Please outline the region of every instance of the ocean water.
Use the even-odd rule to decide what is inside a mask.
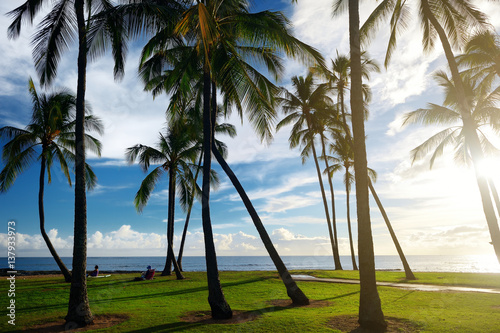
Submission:
[[[415,255],[407,257],[411,269],[416,272],[464,272],[487,273],[500,273],[500,265],[495,256],[477,256],[473,255],[467,256],[424,256]],[[97,264],[101,271],[144,271],[149,264],[158,270],[162,270],[165,264],[165,257],[88,257],[87,266],[90,271]],[[218,267],[220,271],[272,271],[276,269],[271,259],[266,256],[218,256]],[[299,269],[334,270],[334,264],[331,256],[283,256],[282,260],[289,270]],[[58,267],[52,257],[16,257],[15,270],[40,271],[57,271]],[[376,270],[402,270],[403,266],[398,256],[375,256]],[[206,271],[205,258],[200,256],[188,256],[183,258],[183,271]],[[341,256],[341,263],[344,269],[348,270],[352,268],[350,256]],[[61,258],[70,271],[72,267],[72,259],[68,257]],[[7,268],[7,258],[1,258],[4,265],[0,264],[0,268]]]

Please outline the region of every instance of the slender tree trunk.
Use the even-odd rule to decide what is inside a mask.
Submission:
[[[334,238],[334,246],[335,250],[334,255],[335,270],[341,270],[343,269],[341,265],[339,253],[338,239],[336,223],[336,216],[335,205],[334,190],[332,180],[329,174],[327,175],[328,181],[330,188],[332,207],[332,223]],[[326,156],[326,148],[323,134],[320,132],[322,147],[322,149],[325,162],[326,170],[329,170],[329,165]]]
[[[493,245],[498,260],[500,263],[500,230],[488,187],[487,179],[477,171],[477,163],[483,159],[483,153],[479,138],[477,134],[476,127],[472,118],[471,109],[467,100],[462,80],[460,76],[453,52],[450,45],[445,32],[434,15],[429,5],[428,0],[422,0],[422,6],[424,14],[426,15],[439,36],[448,63],[459,101],[459,109],[462,117],[464,132],[476,172],[476,178],[481,197],[483,208]]]
[[[93,317],[90,308],[87,291],[86,269],[87,251],[87,218],[85,172],[85,153],[84,130],[85,108],[86,73],[87,57],[87,42],[84,13],[84,0],[75,0],[75,11],[77,20],[79,48],[78,49],[78,68],[75,135],[75,211],[72,277],[68,306],[68,312],[65,318],[66,322],[66,329],[70,329],[78,326],[84,326],[93,323]]]
[[[362,91],[361,64],[361,57],[359,29],[359,5],[358,0],[349,0],[349,27],[351,70],[351,105],[352,119],[354,163],[356,190],[358,227],[358,251],[360,275],[360,291],[359,322],[362,328],[374,330],[383,330],[387,327],[382,310],[381,303],[377,289],[376,283],[373,242],[369,208],[367,164],[364,124],[364,109]]]
[[[214,242],[210,216],[209,198],[210,194],[211,149],[212,133],[210,105],[210,90],[211,85],[210,74],[208,64],[205,64],[204,73],[203,119],[203,154],[204,158],[203,169],[202,196],[202,222],[204,234],[206,263],[207,269],[207,279],[209,292],[208,301],[211,308],[213,319],[226,319],[232,317],[232,311],[224,296],[220,283]]]
[[[212,151],[219,164],[230,179],[245,205],[264,244],[276,268],[286,287],[288,296],[292,299],[293,304],[300,305],[309,305],[309,300],[307,297],[297,285],[288,271],[275,248],[261,220],[241,184],[213,143],[212,147]]]
[[[349,186],[347,181],[348,166],[345,166],[346,172],[346,199],[347,215],[348,229],[350,242],[351,256],[353,268],[354,270],[358,270],[355,257],[353,241],[351,224],[350,215],[350,195]],[[340,96],[341,115],[342,117],[342,123],[348,143],[352,148],[353,144],[350,131],[347,123],[345,110],[344,97],[344,91],[342,87],[339,94]]]
[[[67,268],[58,255],[50,240],[50,239],[46,233],[45,228],[44,205],[44,180],[46,165],[46,160],[42,150],[41,166],[39,186],[39,198],[38,202],[39,208],[40,230],[43,238],[51,254],[56,262],[64,277],[66,282],[71,282],[71,274]]]
[[[346,170],[346,178],[345,182],[346,194],[346,199],[347,219],[348,229],[350,245],[351,257],[353,268],[353,270],[358,270],[358,268],[356,262],[355,254],[354,249],[352,232],[350,214],[350,195],[348,179],[348,166],[344,166]]]
[[[175,215],[175,192],[176,178],[175,171],[171,166],[169,169],[169,192],[168,207],[167,230],[167,253],[165,266],[162,272],[161,276],[167,276],[171,275],[172,271],[172,259],[176,259],[173,255],[173,251],[170,251],[170,248],[173,248],[174,221]]]
[[[181,280],[186,278],[183,276],[177,261],[175,257],[173,249],[171,245],[169,245],[167,250],[170,254],[172,258],[172,263],[174,267],[174,271],[176,275],[177,280]]]
[[[191,212],[194,201],[194,188],[193,190],[193,195],[190,201],[188,210],[184,227],[180,246],[179,253],[177,261],[179,268],[181,272],[183,271],[182,267],[182,263],[183,253],[188,227],[188,226],[190,219]],[[203,157],[203,154],[200,154],[200,158],[198,163],[198,167],[195,174],[194,181],[193,185],[196,186],[196,182],[198,177],[199,172]]]
[[[485,177],[478,172],[476,167],[476,178],[479,189],[481,196],[483,207],[487,221],[488,226],[492,242],[497,259],[500,263],[500,232],[495,212],[491,200],[490,193],[487,181]],[[470,154],[473,156],[474,160],[474,154]]]
[[[390,233],[392,239],[396,247],[399,256],[402,262],[405,272],[406,280],[417,280],[412,271],[408,263],[394,231],[385,210],[372,184],[371,180],[369,180],[369,188],[377,204],[387,226]]]
[[[346,135],[349,139],[350,142],[352,137],[350,131],[346,118],[345,107],[344,97],[343,95],[344,91],[342,88],[342,91],[340,95],[341,112],[342,118],[342,122]]]
[[[332,254],[334,257],[336,246],[334,239],[328,207],[326,196],[323,184],[322,178],[315,147],[313,140],[314,140],[314,137],[311,138],[312,141],[311,146],[313,153],[313,157],[315,164],[318,178],[321,192],[322,196],[326,219],[327,224],[329,232],[330,239],[332,247]],[[309,124],[308,125],[309,132],[311,130]],[[336,270],[339,269],[336,265],[335,267]],[[335,264],[335,258],[334,261]]]
[[[493,181],[490,179],[488,179],[488,183],[494,199],[497,211],[497,214],[500,214],[500,199],[497,191]]]

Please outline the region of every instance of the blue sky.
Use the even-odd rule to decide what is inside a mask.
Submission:
[[[411,165],[409,151],[435,132],[437,128],[401,127],[400,119],[404,113],[422,107],[428,102],[441,102],[441,92],[432,81],[432,72],[446,67],[439,48],[427,55],[422,55],[419,25],[413,24],[399,40],[399,46],[388,69],[374,75],[370,82],[374,95],[366,125],[369,165],[378,172],[378,180],[375,186],[406,254],[493,254],[472,170],[456,167],[448,153],[429,171],[428,159]],[[167,179],[160,183],[142,214],[136,213],[132,200],[145,175],[137,165],[128,166],[124,161],[124,149],[138,143],[153,145],[159,132],[164,126],[164,111],[168,103],[166,95],[155,99],[143,91],[136,74],[140,47],[130,49],[124,81],[114,82],[112,75],[112,61],[108,55],[89,65],[87,80],[87,100],[105,124],[105,134],[100,138],[103,143],[103,156],[100,160],[90,155],[88,160],[99,178],[99,186],[88,194],[88,254],[93,256],[164,255],[167,209]],[[272,145],[261,144],[246,121],[242,124],[234,117],[227,121],[236,125],[239,134],[235,139],[223,138],[229,146],[228,161],[248,193],[280,253],[284,255],[327,255],[332,253],[313,161],[302,166],[298,151],[288,150],[288,128],[276,133]],[[10,20],[6,16],[0,16],[0,53],[0,126],[11,125],[23,128],[29,120],[31,108],[27,88],[28,77],[33,77],[37,81],[31,58],[30,36],[34,29],[27,28],[17,41],[8,40],[5,33]],[[321,50],[326,59],[348,52],[347,16],[331,18],[331,0],[301,1],[293,6],[287,1],[258,2],[258,9],[284,9],[293,23],[297,37]],[[9,192],[0,195],[0,219],[5,230],[0,230],[0,248],[6,248],[7,221],[15,220],[18,234],[17,256],[49,256],[39,232],[37,203],[39,166],[35,165],[19,177]],[[224,174],[220,173],[221,184],[218,190],[212,193],[212,219],[218,255],[266,255],[260,239],[237,194]],[[68,186],[59,172],[54,170],[53,182],[45,191],[46,228],[56,248],[63,257],[71,255],[73,227],[73,189]],[[334,177],[341,254],[349,255],[344,188],[339,174]],[[376,255],[396,254],[385,225],[373,201],[372,218]],[[195,204],[186,245],[186,255],[204,255],[200,204]],[[54,87],[67,87],[76,91],[75,52],[67,52],[63,57]],[[368,49],[372,57],[382,64],[387,37],[385,25]],[[297,62],[286,60],[286,74],[280,85],[289,87],[291,75],[305,75],[307,69]],[[490,15],[497,32],[500,27],[500,5],[478,0],[478,5]],[[184,213],[176,206],[176,249],[183,226]],[[4,13],[18,6],[22,1],[0,2],[0,11]],[[365,19],[374,6],[365,2],[362,7],[361,19]],[[356,222],[354,193],[351,197],[352,221]]]

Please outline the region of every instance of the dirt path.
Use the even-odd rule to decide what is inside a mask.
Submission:
[[[394,287],[408,290],[429,291],[444,292],[442,291],[465,292],[476,292],[494,294],[500,294],[500,290],[491,288],[478,288],[470,287],[448,286],[439,285],[419,284],[402,283],[382,282],[377,282],[378,286]],[[358,284],[360,283],[359,280],[339,279],[329,278],[317,278],[312,276],[304,275],[292,275],[295,281],[305,281],[318,282],[335,283]]]

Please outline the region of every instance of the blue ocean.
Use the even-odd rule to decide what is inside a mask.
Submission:
[[[437,255],[433,256],[409,255],[407,259],[412,270],[416,272],[463,272],[486,273],[500,273],[500,265],[495,256],[443,256]],[[148,264],[159,270],[165,266],[165,257],[88,257],[86,266],[90,269],[99,264],[100,271],[144,271]],[[220,256],[217,258],[219,271],[272,271],[276,269],[271,259],[266,256]],[[306,269],[317,270],[334,270],[334,263],[331,256],[283,256],[282,259],[289,270],[302,270]],[[57,271],[58,267],[52,257],[17,257],[15,263],[15,270],[38,271]],[[396,271],[404,269],[398,256],[375,256],[376,270],[392,270]],[[183,271],[206,271],[205,258],[200,256],[188,256],[183,258]],[[341,256],[341,262],[344,269],[348,270],[352,269],[350,256]],[[72,258],[63,256],[63,261],[70,270],[72,266]],[[7,258],[3,258],[4,265],[0,264],[0,268],[7,268]]]

